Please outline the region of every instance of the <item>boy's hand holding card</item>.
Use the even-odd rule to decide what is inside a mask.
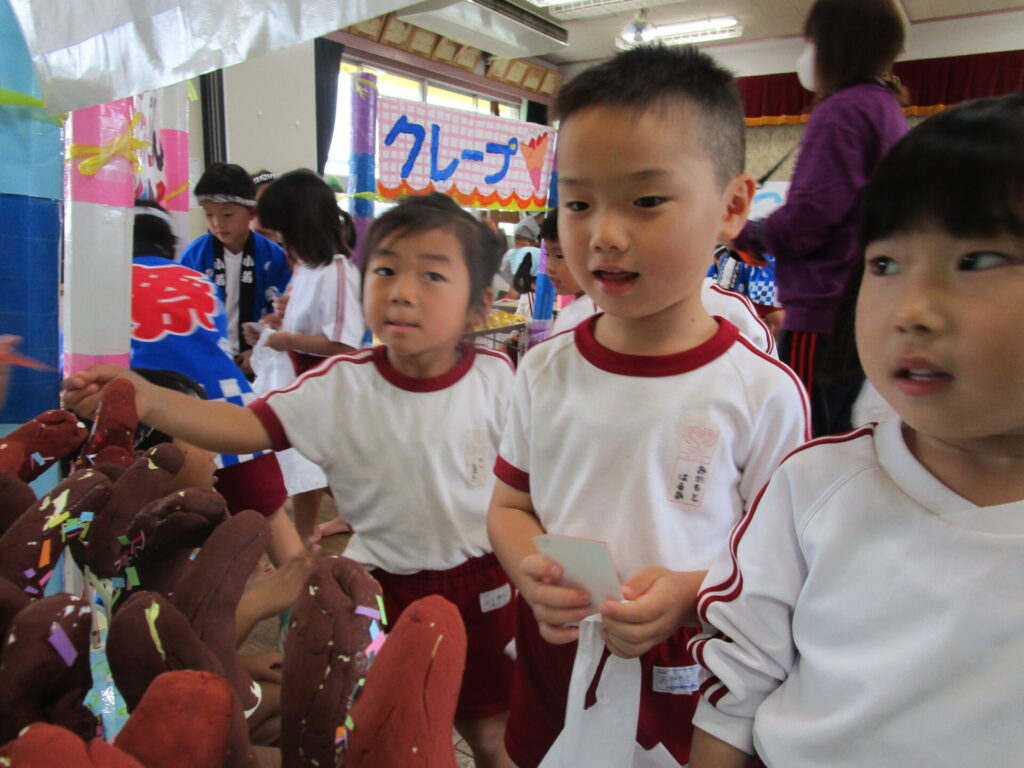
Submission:
[[[618,601],[623,598],[620,583],[608,546],[604,542],[553,534],[546,534],[532,539],[540,553],[561,566],[563,573],[561,586],[585,589],[591,596],[590,613],[597,613],[599,604],[607,600]]]

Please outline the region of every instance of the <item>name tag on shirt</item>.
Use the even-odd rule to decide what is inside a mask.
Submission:
[[[481,611],[485,613],[496,610],[505,606],[511,601],[511,586],[507,583],[497,588],[486,592],[481,593],[479,597],[480,601]]]
[[[466,447],[465,462],[467,484],[471,487],[477,487],[485,485],[488,481],[491,468],[487,460],[488,448],[488,439],[486,430],[467,430],[465,443]]]
[[[677,667],[662,667],[656,666],[652,667],[653,677],[652,686],[654,691],[671,694],[690,694],[696,692],[699,687],[699,665]]]

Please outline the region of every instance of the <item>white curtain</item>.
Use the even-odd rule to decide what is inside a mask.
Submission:
[[[51,112],[67,111],[112,101],[167,86],[275,50],[287,47],[416,3],[409,0],[227,0],[218,3],[207,0],[9,0],[27,43],[42,96]]]

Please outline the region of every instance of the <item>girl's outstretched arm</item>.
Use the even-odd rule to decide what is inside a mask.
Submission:
[[[93,366],[64,380],[64,406],[85,417],[91,417],[97,407],[100,392],[106,384],[116,378],[125,378],[132,382],[136,391],[136,407],[140,420],[161,431],[197,446],[220,453],[244,454],[271,449],[271,440],[257,416],[247,408],[222,401],[200,400],[172,390],[154,385],[128,370],[114,366]]]

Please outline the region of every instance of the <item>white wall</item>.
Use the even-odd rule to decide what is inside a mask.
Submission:
[[[314,47],[312,40],[290,48],[270,53],[224,70],[225,112],[228,160],[252,171],[265,167],[278,173],[301,167],[314,168],[316,161]]]

